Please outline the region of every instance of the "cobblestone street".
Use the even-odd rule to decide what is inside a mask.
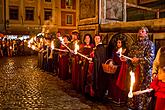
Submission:
[[[21,56],[23,57],[1,58],[0,59],[0,110],[23,110],[28,109],[41,110],[126,110],[126,107],[119,107],[115,106],[111,103],[106,101],[104,102],[97,102],[87,99],[83,96],[72,89],[71,81],[69,80],[65,81],[61,80],[55,75],[52,73],[45,72],[39,68],[37,66],[37,56]]]

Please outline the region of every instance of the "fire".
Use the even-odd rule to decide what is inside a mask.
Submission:
[[[51,41],[51,49],[54,49],[54,41]]]
[[[79,50],[79,46],[77,42],[77,40],[75,44],[75,48],[74,51],[76,55],[78,50]]]
[[[31,48],[34,50],[36,49],[36,48],[33,44]]]
[[[33,38],[31,38],[28,42],[28,47],[30,48],[31,47],[31,43],[33,43]]]
[[[130,89],[129,94],[128,92],[128,97],[131,98],[133,97],[133,91],[132,93],[133,89],[133,86],[135,82],[135,76],[134,72],[130,71],[131,80]]]
[[[127,59],[131,60],[133,59],[129,57],[122,54],[123,50],[121,47],[120,49],[117,49],[119,50],[115,53],[119,54],[119,57],[123,57]]]

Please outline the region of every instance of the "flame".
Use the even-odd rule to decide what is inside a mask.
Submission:
[[[32,49],[35,50],[37,48],[33,45],[32,44]]]
[[[54,41],[51,41],[51,49],[54,49]]]
[[[28,47],[30,48],[31,47],[31,43],[33,43],[33,38],[31,38],[28,42]]]
[[[75,44],[75,48],[74,51],[76,55],[78,50],[79,50],[79,46],[77,42],[77,40]]]
[[[133,97],[133,92],[132,94],[133,88],[133,86],[135,82],[135,76],[134,72],[130,71],[131,80],[130,89],[129,94],[128,92],[128,97],[131,98]]]
[[[41,44],[43,42],[43,38],[41,38],[40,40]]]
[[[37,40],[36,35],[33,39],[33,41],[36,41]]]

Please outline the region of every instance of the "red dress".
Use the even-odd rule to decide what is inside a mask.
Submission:
[[[124,71],[127,65],[126,66],[126,62],[121,62],[120,58],[119,57],[116,53],[116,51],[114,51],[113,54],[113,63],[114,61],[115,65],[118,65],[118,67],[115,73],[109,76],[110,77],[109,81],[108,94],[109,98],[111,98],[113,102],[120,105],[121,104],[127,103],[126,102],[127,95],[125,91],[123,91],[124,86],[125,86],[124,84],[126,76],[126,75]],[[119,74],[122,73],[124,74]]]
[[[156,100],[155,110],[165,110],[165,82],[163,82],[159,80],[157,78],[151,83],[150,87],[154,89],[155,91],[155,96],[157,97]]]
[[[67,80],[69,77],[69,53],[65,52],[60,52],[59,55],[59,72],[58,77],[64,80]],[[62,44],[60,47],[60,49],[65,50],[66,48],[66,46],[65,48]]]
[[[81,72],[80,76],[81,74],[80,78],[80,82],[82,94],[86,93],[90,93],[89,90],[88,88],[87,90],[87,86],[89,83],[89,79],[90,75],[88,71],[89,65],[89,61],[86,59],[82,57],[81,57],[80,61],[81,59]],[[82,44],[81,47],[80,53],[81,53],[86,56],[89,57],[91,52],[93,51],[93,49],[94,45],[92,44],[88,45]]]
[[[81,89],[80,76],[81,76],[80,69],[81,71],[80,60],[80,56],[75,54],[72,54],[71,57],[71,62],[72,60],[71,66],[72,80],[72,84],[74,89],[78,91],[82,90]],[[74,50],[75,42],[77,41],[75,41],[71,43],[71,49]],[[81,43],[77,40],[78,41],[78,45]]]

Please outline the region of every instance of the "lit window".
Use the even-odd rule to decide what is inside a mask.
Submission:
[[[49,20],[52,16],[52,10],[50,9],[44,9],[44,20]]]
[[[65,4],[66,2],[66,8],[67,8],[71,9],[72,7],[72,0],[66,0]]]
[[[73,23],[73,15],[69,14],[67,14],[66,17],[66,24],[72,25]]]
[[[34,20],[34,7],[26,7],[25,10],[25,20]]]
[[[10,6],[9,9],[9,18],[12,20],[18,20],[19,11],[19,7],[17,6]]]

